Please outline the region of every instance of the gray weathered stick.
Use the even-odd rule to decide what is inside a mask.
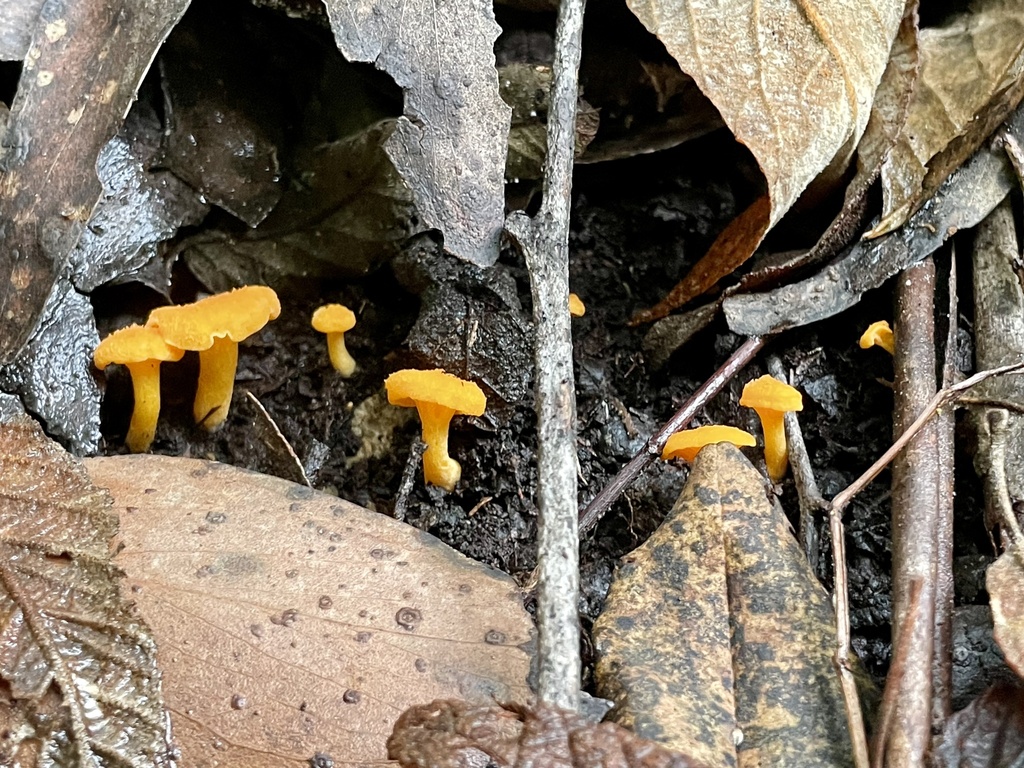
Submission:
[[[522,250],[530,273],[536,338],[535,359],[535,405],[538,421],[538,588],[537,606],[539,675],[537,695],[541,701],[570,710],[579,708],[580,682],[578,591],[577,457],[575,442],[575,398],[568,293],[568,243],[570,204],[584,0],[563,0],[558,18],[552,92],[548,117],[547,148],[542,207],[533,221],[520,211],[507,217],[506,230]]]

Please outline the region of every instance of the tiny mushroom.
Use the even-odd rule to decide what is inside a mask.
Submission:
[[[662,453],[662,459],[666,460],[679,458],[691,463],[703,447],[709,444],[727,442],[737,446],[753,446],[757,444],[753,435],[736,427],[720,425],[709,425],[674,433],[668,438]]]
[[[451,492],[461,477],[461,465],[448,455],[448,432],[451,419],[456,414],[479,416],[485,412],[486,398],[479,386],[472,382],[463,380],[439,369],[427,370],[405,369],[391,374],[385,381],[389,402],[400,407],[416,407],[422,423],[422,438],[427,447],[423,457],[425,481]]]
[[[129,450],[136,453],[148,451],[154,437],[160,408],[159,366],[162,361],[179,361],[184,353],[181,349],[168,345],[161,336],[152,329],[138,325],[133,325],[117,330],[108,336],[97,346],[93,357],[95,366],[102,369],[111,364],[123,364],[128,368],[132,380],[134,396],[134,407],[126,440]]]
[[[147,325],[157,331],[168,343],[181,349],[199,352],[200,369],[193,412],[196,421],[212,432],[226,419],[230,406],[238,357],[238,343],[262,329],[269,320],[276,319],[280,313],[280,303],[275,292],[266,286],[245,286],[226,293],[217,294],[191,304],[158,308],[151,312]]]
[[[345,378],[349,377],[355,372],[356,362],[346,348],[344,334],[356,325],[356,315],[348,308],[340,304],[329,304],[319,307],[312,316],[312,326],[317,332],[326,333],[329,356],[333,367]]]
[[[881,347],[887,351],[890,355],[894,354],[894,337],[892,329],[887,321],[881,320],[871,324],[860,338],[859,345],[862,349],[868,349],[876,345]]]
[[[569,308],[570,314],[574,317],[581,317],[585,315],[586,309],[585,305],[578,295],[574,293],[569,293]]]
[[[740,399],[740,405],[754,409],[759,416],[764,434],[765,446],[765,460],[769,476],[772,482],[779,482],[785,474],[788,463],[788,454],[783,417],[786,412],[798,411],[802,410],[802,395],[795,389],[769,375],[765,375],[746,384]]]

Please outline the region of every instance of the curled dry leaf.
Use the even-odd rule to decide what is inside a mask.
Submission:
[[[867,234],[871,238],[897,229],[927,199],[933,195],[943,181],[968,158],[1018,104],[1024,94],[1024,21],[1019,0],[982,0],[972,4],[971,12],[953,17],[944,27],[920,30],[921,68],[905,127],[882,169],[884,203],[882,220]]]
[[[991,688],[977,698],[965,709],[953,715],[945,724],[941,739],[935,751],[932,764],[936,768],[1002,768],[1006,766],[1020,766],[1024,760],[1024,688],[1014,684],[1002,683]]]
[[[750,149],[765,175],[770,203],[759,218],[744,224],[746,257],[752,254],[768,229],[778,222],[812,180],[828,168],[841,172],[867,125],[873,96],[884,70],[905,6],[904,0],[873,0],[863,3],[830,0],[814,3],[813,12],[796,0],[775,0],[765,3],[742,0],[698,4],[684,0],[629,0],[630,8],[712,101],[738,140]],[[642,320],[657,319],[678,305],[661,306]],[[734,251],[727,263],[736,264],[740,256]]]
[[[372,62],[392,77],[405,92],[405,117],[400,118],[384,148],[411,192],[424,226],[443,232],[447,250],[482,267],[496,262],[504,215],[504,171],[511,110],[499,97],[493,45],[500,31],[490,4],[468,0],[440,3],[425,3],[408,0],[324,0],[338,49],[351,61]]]
[[[603,612],[593,627],[599,659],[596,671],[599,694],[617,702],[612,717],[636,732],[713,766],[851,766],[851,751],[840,687],[831,662],[835,639],[835,622],[829,598],[817,582],[781,510],[766,500],[762,477],[733,445],[709,445],[700,452],[683,492],[662,526],[619,565]]]
[[[639,737],[613,723],[592,724],[576,713],[543,705],[523,706],[513,704],[476,706],[452,699],[414,707],[402,713],[388,742],[388,754],[404,768],[463,768],[467,766],[488,766],[492,768],[698,768],[699,764],[682,755]]]
[[[996,560],[988,569],[986,575],[986,587],[989,593],[993,618],[994,636],[1009,666],[1020,676],[1024,677],[1024,565],[1020,551],[1013,547]]]
[[[212,462],[142,455],[85,460],[95,483],[110,488],[122,518],[116,563],[124,569],[140,611],[153,627],[181,767],[219,765],[258,768],[307,768],[317,754],[339,766],[384,760],[386,739],[401,711],[417,702],[445,696],[485,701],[526,698],[532,624],[512,579],[465,558],[422,531],[303,486]]]
[[[39,750],[41,766],[130,766],[139,768],[172,764],[154,644],[147,628],[122,597],[119,588],[120,573],[110,560],[110,544],[118,523],[106,494],[92,484],[79,463],[67,454],[28,417],[18,415],[0,425],[0,631],[0,674],[9,687],[11,699],[0,699],[0,722],[22,722],[28,730],[4,733],[0,742],[0,764],[9,765],[24,758],[24,749]],[[25,713],[49,713],[49,717],[25,718]],[[55,689],[63,706],[55,708]]]

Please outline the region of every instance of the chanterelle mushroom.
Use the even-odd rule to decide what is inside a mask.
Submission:
[[[741,429],[735,427],[722,425],[709,425],[673,433],[666,443],[662,453],[662,459],[669,459],[680,458],[691,463],[703,447],[709,444],[725,442],[729,442],[737,446],[753,446],[757,444],[753,435]]]
[[[171,346],[153,329],[137,325],[133,325],[115,331],[100,342],[94,353],[94,364],[102,369],[111,364],[123,364],[128,368],[132,380],[134,396],[134,406],[126,441],[128,448],[133,452],[144,452],[148,450],[154,438],[160,407],[159,367],[162,361],[179,361],[184,353],[182,349]]]
[[[217,294],[188,305],[158,308],[152,311],[146,325],[155,330],[170,344],[181,349],[199,351],[200,369],[194,411],[195,420],[211,431],[220,426],[226,418],[229,410],[237,364],[238,344],[264,327],[267,322],[280,316],[280,305],[277,295],[271,288],[263,286],[245,286],[226,293]]]
[[[312,316],[312,326],[317,332],[326,333],[329,356],[333,367],[345,378],[350,377],[355,371],[356,363],[347,349],[345,342],[345,333],[353,328],[356,323],[356,316],[349,308],[339,304],[330,304],[319,307]]]
[[[430,370],[405,369],[391,374],[385,381],[389,403],[404,407],[417,407],[422,425],[422,437],[427,446],[423,459],[425,481],[451,492],[461,477],[461,465],[448,454],[448,432],[451,419],[456,414],[479,416],[485,412],[486,398],[479,386],[438,369]]]
[[[788,463],[788,447],[786,441],[783,416],[787,412],[802,410],[802,396],[796,389],[768,375],[764,375],[757,379],[746,384],[739,401],[740,405],[752,408],[757,412],[763,428],[765,443],[765,460],[770,479],[777,484],[785,474]]]

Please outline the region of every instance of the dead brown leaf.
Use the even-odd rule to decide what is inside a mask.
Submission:
[[[166,740],[167,716],[162,704],[160,675],[155,663],[155,648],[148,630],[120,594],[118,570],[110,562],[110,544],[118,523],[107,495],[91,483],[80,463],[68,455],[27,416],[15,416],[0,424],[0,615],[0,675],[9,687],[10,698],[0,697],[0,722],[17,723],[25,729],[0,735],[0,764],[10,765],[4,756],[25,759],[25,750],[39,749],[41,764],[59,766],[132,766],[137,768],[170,765],[170,747]]]
[[[1002,683],[992,687],[973,701],[967,708],[953,715],[946,723],[932,762],[934,768],[1000,768],[1020,765],[1024,757],[1024,689],[1017,685]]]
[[[973,3],[970,12],[955,17],[943,27],[920,30],[921,69],[906,125],[882,170],[884,201],[882,219],[866,236],[876,237],[896,229],[935,192],[944,180],[969,157],[1018,104],[1024,94],[1024,20],[1018,0],[980,0]]]
[[[883,73],[904,10],[905,0],[874,0],[869,3],[849,3],[842,0],[823,0],[810,7],[794,0],[767,4],[746,0],[701,4],[678,0],[630,0],[629,5],[640,20],[657,37],[717,108],[737,139],[751,150],[766,178],[770,203],[760,224],[746,228],[754,236],[745,247],[752,254],[766,231],[776,224],[810,183],[830,166],[840,172],[867,126],[872,98]]]
[[[125,571],[140,610],[154,629],[176,743],[181,749],[181,766],[307,767],[314,755],[330,756],[335,765],[383,760],[387,735],[401,712],[418,701],[455,696],[479,702],[526,697],[532,625],[512,579],[467,559],[417,529],[300,485],[215,463],[157,456],[123,456],[85,460],[95,483],[110,488],[122,519],[117,562]]]
[[[470,766],[488,766],[492,768],[698,768],[698,764],[679,754],[637,736],[613,723],[592,724],[576,713],[542,705],[533,706],[507,705],[474,706],[462,701],[435,701],[430,704],[413,707],[401,715],[388,742],[389,755],[404,768],[466,768]]]
[[[843,702],[831,660],[835,642],[835,622],[829,598],[814,577],[781,510],[766,500],[762,477],[736,448],[724,443],[702,449],[680,498],[665,521],[649,540],[622,561],[593,634],[599,657],[596,673],[599,693],[616,701],[615,719],[641,736],[652,739],[712,766],[848,766],[852,760]]]
[[[986,587],[989,593],[993,619],[995,639],[1003,653],[1007,663],[1018,675],[1024,677],[1024,565],[1019,551],[1011,548],[996,560],[986,571]]]

